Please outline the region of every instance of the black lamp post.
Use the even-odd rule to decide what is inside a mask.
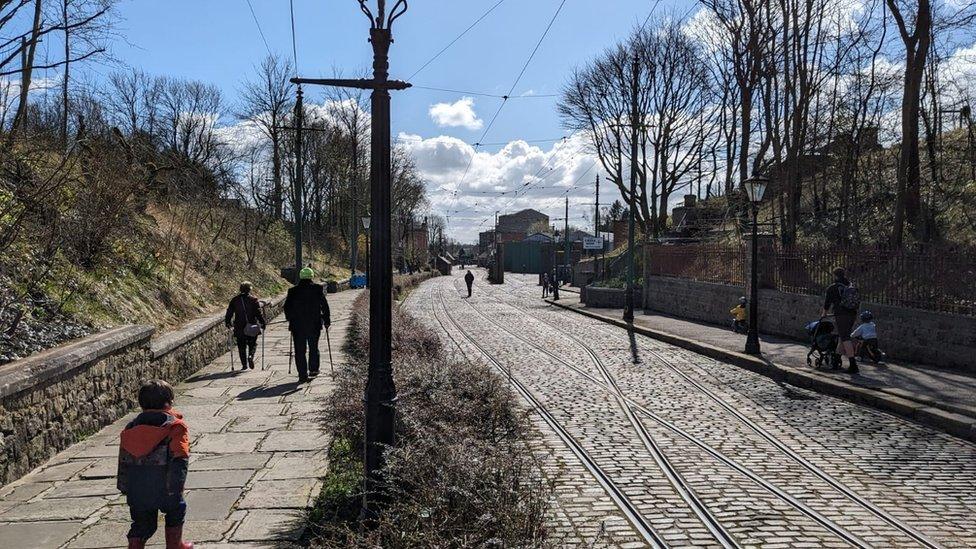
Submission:
[[[366,252],[368,259],[370,256],[370,232],[369,234],[371,219],[369,216],[363,216],[361,219],[363,227],[366,232]],[[369,261],[367,261],[366,270],[366,287],[369,288],[371,283],[370,282],[370,276]]]
[[[746,354],[760,355],[761,351],[758,330],[758,218],[758,210],[764,193],[769,183],[769,179],[758,175],[754,175],[741,184],[750,202],[752,217],[751,273],[750,294],[749,326],[745,349]]]
[[[370,273],[376,277],[370,288],[369,356],[368,377],[365,393],[365,470],[364,517],[375,516],[377,504],[382,498],[380,472],[384,463],[383,450],[394,443],[394,416],[397,396],[391,366],[392,314],[391,197],[391,160],[390,91],[409,89],[410,83],[389,79],[389,49],[393,42],[392,24],[408,10],[408,0],[375,0],[375,12],[372,8],[374,0],[357,0],[360,8],[370,22],[370,41],[373,51],[373,79],[324,79],[292,78],[294,84],[310,84],[371,90],[371,124],[370,171],[371,215],[377,222],[371,224],[372,248],[369,263]],[[389,2],[393,8],[386,9]]]

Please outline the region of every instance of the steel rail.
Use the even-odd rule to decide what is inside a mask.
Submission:
[[[668,544],[646,521],[641,513],[610,477],[589,455],[579,442],[565,429],[539,400],[518,379],[510,378],[514,388],[535,410],[601,485],[622,512],[650,546],[656,548],[667,548]],[[457,331],[475,347],[496,369],[505,374],[509,374],[503,365],[461,327],[447,309],[442,293],[438,293],[441,306],[447,318]],[[450,332],[437,314],[435,303],[431,292],[431,306],[434,318],[461,353],[467,355],[460,343]]]
[[[913,527],[874,504],[806,459],[755,422],[742,414],[736,408],[681,370],[657,351],[649,349],[646,350],[672,371],[701,392],[732,415],[747,427],[778,449],[784,454],[851,500],[925,547],[932,549],[942,549],[942,546]],[[567,331],[531,314],[530,316],[564,333]],[[509,304],[499,300],[499,302],[527,313],[526,309]]]
[[[719,461],[733,469],[781,499],[847,542],[857,547],[867,548],[871,546],[793,496],[787,493],[774,484],[709,445],[696,436],[689,433],[626,396],[621,395],[632,408],[695,445]],[[589,373],[572,364],[538,344],[511,330],[468,303],[475,312],[504,331],[530,345],[596,384],[608,389],[601,381]],[[584,349],[601,372],[605,372],[606,368],[589,347],[571,335],[572,339]],[[496,300],[500,303],[524,312],[536,320],[554,328],[559,328],[521,308]],[[606,372],[605,377],[610,374]]]

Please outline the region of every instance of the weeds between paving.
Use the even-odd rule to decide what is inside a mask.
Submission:
[[[330,471],[310,516],[311,545],[322,547],[539,547],[547,545],[545,525],[553,487],[543,477],[539,463],[527,446],[530,424],[505,382],[483,365],[449,359],[438,337],[400,309],[394,309],[393,359],[399,395],[396,429],[398,445],[388,452],[385,477],[390,501],[374,529],[360,529],[357,520],[362,497],[363,411],[362,398],[366,375],[368,340],[368,295],[363,295],[355,301],[346,347],[354,365],[337,372],[337,385],[323,418],[334,438],[330,450]]]

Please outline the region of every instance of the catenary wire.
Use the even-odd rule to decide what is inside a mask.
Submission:
[[[506,0],[500,0],[493,5],[470,25],[443,48],[434,55],[412,74],[408,77],[408,81],[413,79],[418,74],[437,59],[483,20]]]
[[[566,3],[566,0],[562,0],[557,9],[549,21],[544,32],[536,44],[532,51],[506,95],[511,96],[514,90],[523,77],[529,65],[534,58]],[[468,162],[460,180],[455,187],[451,209],[456,205],[461,187],[468,174],[475,155],[472,155]],[[502,100],[497,109],[486,126],[478,142],[484,141],[497,118],[507,102],[507,98]],[[449,217],[447,220],[449,224]]]
[[[272,51],[261,26],[254,10],[251,0],[245,0],[248,6],[254,22],[256,26],[262,40],[268,52],[269,56],[273,55]]]

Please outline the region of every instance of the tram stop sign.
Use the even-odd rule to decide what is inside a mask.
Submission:
[[[604,248],[603,241],[603,237],[583,237],[583,250],[601,250]]]

